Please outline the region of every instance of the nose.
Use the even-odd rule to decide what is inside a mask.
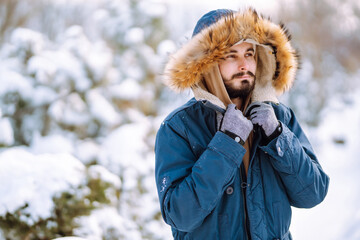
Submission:
[[[248,69],[248,64],[245,58],[239,58],[238,61],[238,70],[243,71],[249,70]]]

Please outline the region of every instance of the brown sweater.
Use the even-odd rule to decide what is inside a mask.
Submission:
[[[217,97],[226,106],[231,103],[233,103],[230,98],[227,92],[220,73],[218,66],[216,65],[209,70],[204,76],[204,80],[199,84],[199,87]],[[243,158],[243,162],[245,167],[246,175],[248,170],[250,157],[250,151],[253,138],[253,132],[251,132],[248,138],[243,146],[246,150],[246,152]],[[240,110],[244,113],[247,107],[250,103],[251,96],[250,94],[243,105],[242,101],[238,102],[237,101],[238,107],[241,106]]]

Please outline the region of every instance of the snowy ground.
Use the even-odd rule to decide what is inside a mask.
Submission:
[[[348,101],[344,101],[336,98],[330,104],[331,107],[324,111],[322,118],[323,120],[318,129],[314,129],[309,132],[310,139],[312,140],[320,162],[326,172],[330,177],[330,182],[328,194],[324,202],[312,209],[293,209],[294,214],[291,228],[294,238],[302,240],[313,239],[336,240],[340,239],[355,240],[360,239],[360,191],[359,187],[360,177],[360,164],[359,160],[360,152],[360,91],[358,91],[348,97]]]

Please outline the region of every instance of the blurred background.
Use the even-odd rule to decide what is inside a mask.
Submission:
[[[294,209],[291,229],[294,239],[355,240],[360,238],[360,191],[358,185],[360,181],[360,87],[360,2],[356,0],[309,0],[239,1],[150,0],[0,0],[0,240],[49,239],[64,236],[77,236],[89,239],[171,239],[170,228],[164,224],[160,212],[154,177],[154,141],[158,127],[168,113],[192,97],[191,93],[174,94],[162,84],[161,73],[169,55],[189,40],[197,20],[208,11],[219,8],[237,9],[252,6],[266,16],[271,16],[275,22],[283,22],[292,34],[292,44],[301,52],[301,66],[293,88],[281,98],[282,102],[292,107],[314,147],[321,164],[331,179],[328,195],[322,204],[310,210]]]

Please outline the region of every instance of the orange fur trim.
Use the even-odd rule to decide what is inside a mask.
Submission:
[[[276,51],[277,71],[276,78],[271,83],[279,94],[287,90],[292,86],[298,66],[298,61],[296,52],[292,47],[288,38],[286,30],[280,26],[258,15],[254,9],[250,8],[242,12],[239,11],[223,17],[215,23],[204,29],[196,35],[186,44],[171,56],[164,70],[164,80],[173,90],[183,90],[197,85],[202,79],[202,74],[218,63],[232,45],[243,39],[252,39],[256,41],[260,44],[267,44],[272,46]]]

